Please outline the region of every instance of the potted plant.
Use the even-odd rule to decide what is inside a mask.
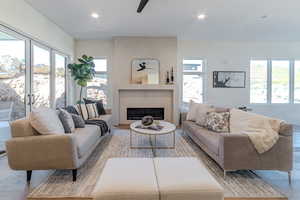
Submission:
[[[78,63],[69,64],[68,67],[71,73],[71,75],[74,79],[76,83],[80,86],[80,98],[78,102],[78,103],[82,103],[82,92],[83,88],[87,86],[88,81],[91,81],[95,75],[95,66],[94,61],[93,63],[94,58],[90,56],[83,55],[82,57],[78,59]]]

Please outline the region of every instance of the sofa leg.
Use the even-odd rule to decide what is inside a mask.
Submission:
[[[223,178],[226,179],[226,177],[227,171],[225,170],[223,171],[224,175],[223,173]]]
[[[26,170],[27,178],[27,182],[30,182],[31,181],[32,171],[33,170],[28,170],[27,172]]]
[[[77,178],[77,169],[74,169],[72,170],[73,182],[75,182]]]
[[[291,178],[291,171],[289,171],[288,174],[288,179],[290,186],[292,181]]]

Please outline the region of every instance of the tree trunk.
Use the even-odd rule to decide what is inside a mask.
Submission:
[[[83,103],[82,102],[82,93],[83,87],[81,85],[80,92],[80,97],[79,104]]]

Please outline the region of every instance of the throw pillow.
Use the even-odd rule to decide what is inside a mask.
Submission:
[[[196,124],[200,126],[205,127],[206,123],[206,121],[207,113],[215,111],[215,110],[211,105],[205,104],[199,104],[197,109]]]
[[[99,116],[96,105],[97,104],[93,103],[91,104],[86,104],[87,111],[88,113],[88,117],[89,119],[93,119],[99,117]]]
[[[97,108],[98,114],[100,115],[104,115],[106,114],[103,103],[103,100],[93,100],[84,98],[85,105],[86,104],[90,104],[95,103]]]
[[[29,116],[30,123],[33,128],[39,133],[44,135],[53,134],[64,134],[65,131],[63,126],[57,114],[56,110],[48,108],[39,108],[32,111]]]
[[[69,113],[79,115],[81,114],[79,112],[77,106],[71,105],[70,105],[65,108]]]
[[[215,132],[229,132],[229,123],[230,113],[228,112],[216,113],[218,112],[209,112],[208,114],[207,112],[206,122],[205,124],[207,129],[208,129]]]
[[[72,114],[71,115],[74,122],[75,128],[84,128],[85,126],[85,122],[81,116],[80,115]]]
[[[72,117],[70,113],[69,114],[66,110],[62,109],[59,109],[59,115],[58,113],[59,118],[61,121],[65,131],[65,133],[71,133],[75,131],[75,125]]]
[[[199,104],[194,102],[194,101],[191,100],[189,106],[189,110],[187,114],[186,120],[192,121],[196,121],[197,117],[197,112]]]
[[[84,120],[87,120],[88,118],[88,112],[85,104],[77,104],[77,109]]]

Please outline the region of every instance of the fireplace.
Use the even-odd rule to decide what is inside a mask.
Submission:
[[[164,120],[164,108],[127,108],[127,120],[140,120],[145,116],[151,116],[156,120]]]

